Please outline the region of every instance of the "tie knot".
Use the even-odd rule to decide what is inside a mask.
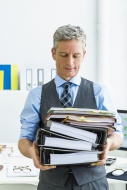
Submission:
[[[68,82],[67,82],[63,84],[63,86],[65,89],[69,89],[67,88],[71,87],[72,83]]]

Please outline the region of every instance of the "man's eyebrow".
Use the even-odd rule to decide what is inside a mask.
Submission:
[[[80,50],[79,52],[75,52],[75,54],[82,54],[82,52]]]
[[[81,55],[81,53],[74,53],[74,55]]]

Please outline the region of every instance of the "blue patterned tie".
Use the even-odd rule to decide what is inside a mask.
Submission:
[[[72,107],[73,102],[72,99],[71,94],[69,92],[69,87],[73,86],[72,85],[72,83],[68,82],[64,83],[63,87],[64,85],[64,90],[62,94],[61,98],[60,102],[61,100],[62,105],[64,108],[71,107]]]

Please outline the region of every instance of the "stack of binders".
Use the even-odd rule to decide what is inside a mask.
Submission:
[[[109,134],[116,130],[115,129],[114,125],[116,121],[114,113],[107,111],[89,109],[73,108],[60,108],[52,107],[48,112],[46,118],[46,124],[44,128],[40,128],[37,133],[36,138],[36,143],[39,149],[40,155],[40,163],[43,165],[61,165],[84,164],[89,164],[93,162],[99,162],[99,156],[102,152],[101,149],[106,142],[107,136]]]

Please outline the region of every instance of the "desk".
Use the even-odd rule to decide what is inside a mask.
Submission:
[[[127,158],[118,157],[114,156],[110,156],[108,157],[113,157],[117,158],[115,163],[114,163],[110,166],[106,166],[105,169],[106,167],[106,172],[108,173],[112,171],[117,168],[122,168],[126,170],[127,172]],[[109,185],[110,189],[115,190],[120,190],[118,189],[127,190],[127,181],[112,179],[107,178]]]
[[[0,160],[0,164],[3,164],[4,166],[2,170],[0,172],[0,190],[3,189],[1,190],[5,189],[3,187],[5,184],[10,186],[10,184],[16,185],[22,185],[26,184],[27,188],[25,186],[24,189],[30,189],[28,187],[29,184],[30,188],[32,186],[37,186],[39,180],[38,175],[39,177],[39,171],[37,168],[37,176],[35,177],[7,177],[7,169],[11,164],[13,165],[24,166],[22,165],[28,166],[26,165],[34,167],[32,159],[27,158],[23,156],[19,153],[17,145],[13,143],[13,144],[4,143],[0,143],[0,144],[4,144],[8,146],[6,147],[13,147],[13,154],[8,157],[7,157],[4,155],[2,159],[2,154],[0,154],[1,158]],[[18,186],[18,190],[20,189],[19,186]],[[11,188],[14,189],[14,188],[15,187]],[[21,189],[23,189],[22,187]],[[18,154],[20,155],[17,155]]]
[[[36,187],[38,183],[39,179],[38,176],[39,176],[39,171],[37,168],[37,173],[38,175],[36,177],[7,177],[7,173],[6,171],[9,164],[14,164],[15,162],[15,166],[17,164],[23,165],[25,162],[25,165],[29,165],[34,166],[33,163],[32,159],[27,158],[23,156],[13,156],[15,155],[8,157],[7,160],[3,160],[4,163],[1,163],[0,161],[0,164],[4,164],[4,167],[0,172],[0,190],[2,189],[3,190],[5,188],[1,188],[1,186],[5,184],[10,186],[10,184],[17,185],[23,185],[25,184],[30,186],[32,185]],[[107,173],[113,170],[118,166],[120,167],[125,166],[126,166],[127,169],[127,159],[125,158],[116,157],[117,159],[115,163],[110,166],[106,166],[106,171]],[[120,189],[119,186],[120,184],[126,186],[127,182],[127,181],[117,180],[112,179],[108,179],[109,186],[112,187],[109,189],[115,190]],[[18,149],[17,145],[13,143],[14,144],[2,143],[0,144],[6,144],[8,148],[9,147],[13,146],[13,152],[16,153],[17,153]],[[25,189],[29,189],[28,186],[27,188],[23,188]],[[111,157],[115,157],[113,156],[108,156]],[[14,190],[14,186],[12,189]],[[18,189],[19,190],[20,190],[19,186]],[[124,189],[122,188],[121,188],[122,190]],[[30,189],[32,189],[31,187]]]

